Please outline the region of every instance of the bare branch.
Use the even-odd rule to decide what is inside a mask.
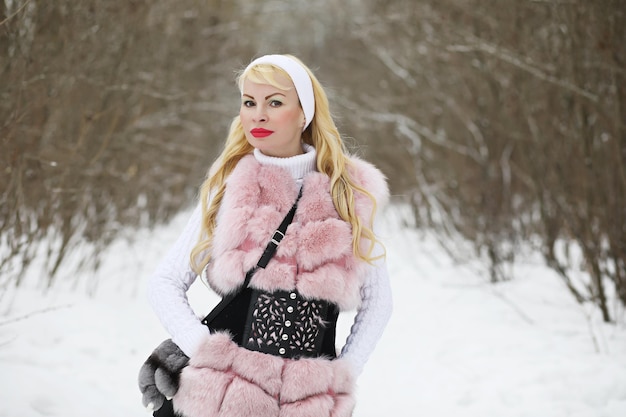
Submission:
[[[5,20],[0,21],[0,26],[1,26],[21,12],[28,4],[32,0],[26,0],[14,13],[4,19]]]
[[[538,68],[525,62],[519,57],[512,53],[478,38],[468,35],[469,39],[473,40],[473,44],[467,45],[449,45],[446,49],[451,52],[465,53],[470,52],[481,51],[494,56],[520,69],[529,73],[546,82],[554,84],[588,99],[594,102],[599,102],[598,96],[567,81],[546,73]]]
[[[412,77],[408,71],[397,63],[390,54],[388,50],[380,47],[374,47],[373,49],[380,60],[398,77],[404,81],[410,87],[415,87],[417,84],[416,80]]]

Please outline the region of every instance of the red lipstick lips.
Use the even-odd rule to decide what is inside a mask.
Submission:
[[[250,131],[250,132],[255,138],[259,138],[266,137],[272,134],[274,132],[273,131],[261,128],[255,128]]]

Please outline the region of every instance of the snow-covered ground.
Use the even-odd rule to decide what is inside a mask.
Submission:
[[[388,262],[394,293],[394,314],[384,336],[359,381],[358,405],[354,417],[395,416],[462,417],[626,417],[626,326],[622,315],[619,325],[604,325],[596,311],[576,304],[555,275],[529,256],[514,267],[515,279],[492,287],[476,267],[454,264],[430,237],[402,227],[395,210],[388,210],[384,229],[388,251]],[[37,271],[30,271],[25,285],[0,299],[0,417],[62,416],[66,417],[145,416],[135,378],[142,361],[166,335],[145,300],[145,279],[181,229],[188,214],[184,212],[167,226],[138,232],[134,244],[119,240],[106,251],[101,269],[95,274],[84,273],[77,277],[69,272],[61,272],[61,282],[79,282],[78,289],[60,286],[44,295],[36,287]],[[200,282],[193,285],[189,300],[201,315],[218,301]],[[94,296],[87,298],[84,284],[88,279],[99,284]],[[341,337],[345,337],[351,316],[341,320]]]

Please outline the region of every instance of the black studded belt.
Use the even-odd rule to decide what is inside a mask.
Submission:
[[[336,325],[338,314],[338,309],[336,305],[325,300],[309,299],[303,297],[296,291],[283,291],[267,292],[254,289],[251,292],[250,302],[240,344],[244,348],[287,358],[317,357],[324,356],[331,358],[336,358],[335,343]]]

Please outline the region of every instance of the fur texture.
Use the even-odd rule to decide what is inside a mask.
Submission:
[[[303,192],[295,217],[277,251],[267,268],[257,271],[252,279],[251,286],[267,291],[296,289],[305,297],[327,300],[336,304],[343,310],[353,309],[359,305],[362,270],[366,265],[354,257],[352,250],[352,233],[350,225],[339,218],[330,195],[330,181],[326,175],[314,172],[304,177]],[[207,280],[216,292],[222,295],[232,292],[242,284],[246,271],[255,265],[273,232],[294,202],[298,191],[289,173],[280,167],[260,164],[252,155],[243,158],[229,177],[225,196],[218,216],[213,245],[212,261],[207,269]],[[388,188],[384,177],[373,165],[353,157],[349,171],[354,180],[373,194],[379,207],[385,204],[388,198]],[[372,207],[371,199],[356,192],[356,211],[365,224],[369,224]]]
[[[292,360],[244,349],[236,345],[227,333],[216,333],[209,336],[181,373],[180,387],[173,399],[174,410],[186,417],[350,417],[354,406],[354,376],[346,361],[321,358]],[[329,301],[346,310],[358,307],[363,268],[368,266],[353,255],[351,226],[339,218],[330,195],[330,181],[326,175],[315,172],[304,177],[303,192],[294,220],[268,266],[254,273],[250,286],[267,291],[296,289],[305,297]],[[225,295],[235,290],[243,283],[246,271],[256,264],[268,240],[296,199],[298,189],[289,173],[281,167],[260,164],[252,155],[241,160],[229,177],[225,195],[221,205],[213,241],[212,259],[207,269],[207,281],[218,294]],[[379,208],[387,202],[388,190],[384,176],[372,165],[354,158],[349,168],[350,174],[355,181],[374,195]],[[371,199],[356,193],[356,212],[364,223],[369,225],[372,208]]]
[[[198,352],[182,372],[180,388],[173,401],[175,411],[186,417],[349,417],[354,407],[353,387],[354,381],[348,365],[343,360],[309,359],[291,360],[240,348],[224,333],[217,333],[209,336]]]
[[[156,348],[141,367],[138,378],[139,387],[142,394],[142,399],[143,405],[157,411],[163,404],[166,397],[171,398],[178,391],[181,370],[187,365],[189,359],[176,344],[173,343],[171,339],[167,339]]]

